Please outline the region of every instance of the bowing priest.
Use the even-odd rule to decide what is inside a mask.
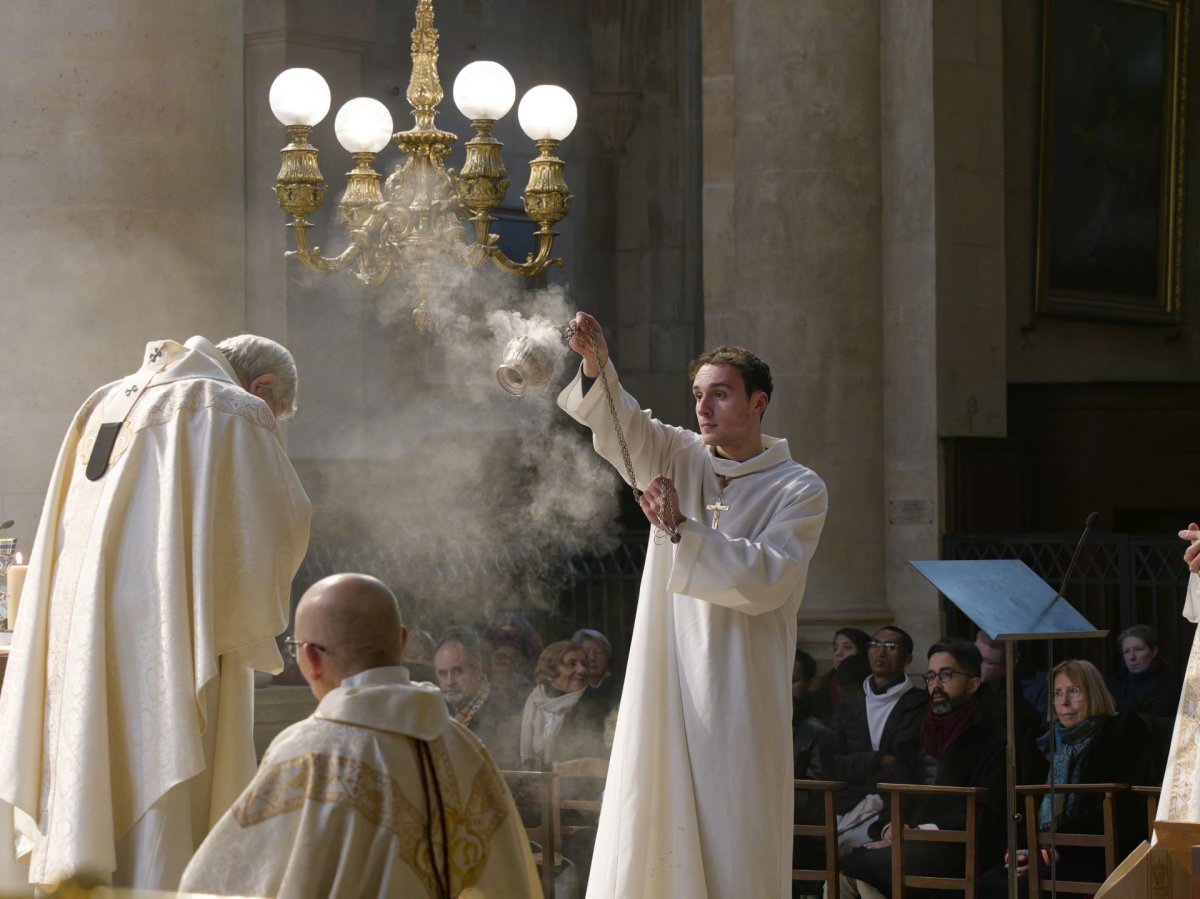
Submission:
[[[281,443],[277,421],[295,412],[297,371],[290,352],[274,341],[244,334],[215,346],[204,338],[149,343],[138,371],[95,392],[80,409],[66,434],[43,508],[0,702],[0,824],[7,873],[49,891],[64,881],[172,890],[197,845],[254,774],[252,669],[277,672],[283,668],[274,637],[287,626],[291,580],[306,551],[311,507]]]
[[[209,894],[285,897],[541,897],[541,893],[526,833],[498,769],[480,742],[463,726],[452,720],[437,686],[411,683],[402,662],[406,636],[395,597],[382,582],[362,574],[341,574],[320,581],[306,592],[297,608],[292,651],[319,704],[313,715],[283,731],[272,743],[254,780],[208,837],[185,872],[182,889]]]
[[[622,451],[626,446],[638,486],[646,490],[638,502],[653,528],[672,540],[650,538],[625,680],[628,686],[618,718],[587,894],[589,898],[640,896],[722,899],[733,896],[790,897],[793,812],[790,675],[795,650],[796,616],[827,509],[825,486],[816,474],[791,459],[786,441],[762,434],[761,423],[773,393],[769,367],[741,347],[720,347],[694,360],[689,375],[699,433],[658,422],[622,389],[598,321],[581,311],[569,344],[583,358],[579,373],[558,398],[560,407],[592,430],[595,449],[629,479]],[[612,391],[615,410],[610,410],[605,392]]]

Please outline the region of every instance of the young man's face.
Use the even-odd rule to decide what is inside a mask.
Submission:
[[[692,389],[700,434],[707,445],[729,449],[736,453],[745,447],[760,442],[760,417],[766,406],[766,393],[759,391],[747,396],[744,379],[737,369],[729,365],[705,364],[697,371]]]
[[[886,629],[876,633],[868,648],[868,660],[871,671],[877,683],[889,683],[896,680],[902,675],[907,664],[912,660],[901,644],[902,638],[894,632]]]

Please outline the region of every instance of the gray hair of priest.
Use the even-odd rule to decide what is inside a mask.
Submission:
[[[268,388],[273,393],[274,407],[284,410],[278,417],[284,419],[294,416],[297,410],[298,372],[293,356],[287,348],[272,339],[250,334],[244,334],[222,340],[217,347],[227,359],[246,388],[258,377],[267,374],[275,376],[275,383]]]

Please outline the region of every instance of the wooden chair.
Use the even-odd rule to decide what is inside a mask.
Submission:
[[[555,763],[553,767],[554,778],[552,784],[552,818],[556,851],[560,853],[567,838],[583,831],[597,829],[601,803],[601,798],[608,769],[608,759],[588,757]],[[571,787],[574,781],[580,786],[591,786],[582,797]],[[568,787],[564,794],[564,781]]]
[[[1131,792],[1142,795],[1146,798],[1147,806],[1147,833],[1148,837],[1154,834],[1157,809],[1159,802],[1161,791],[1161,786],[1130,786]]]
[[[555,876],[559,857],[559,845],[556,839],[553,808],[553,798],[556,791],[556,775],[551,772],[506,770],[501,772],[519,810],[537,812],[537,822],[532,824],[522,816],[540,878],[543,895],[549,899],[554,896]]]
[[[978,800],[988,792],[986,788],[888,783],[877,784],[880,793],[890,793],[890,808],[892,883],[891,892],[893,899],[902,899],[906,887],[939,890],[954,890],[962,893],[966,899],[974,899],[977,880],[979,876],[977,846],[978,818]],[[960,797],[964,800],[966,813],[965,828],[960,830],[936,830],[906,829],[904,824],[903,803],[905,797],[925,797],[929,796]],[[963,876],[959,877],[906,874],[903,869],[904,843],[957,843],[964,846],[965,860]]]
[[[1020,785],[1016,787],[1017,793],[1025,797],[1025,812],[1030,859],[1028,874],[1031,897],[1036,897],[1043,891],[1054,889],[1061,893],[1091,894],[1096,892],[1116,866],[1117,828],[1115,818],[1115,794],[1128,790],[1128,785],[1112,783],[1059,785],[1054,786],[1055,793],[1103,794],[1103,832],[1098,834],[1056,833],[1054,839],[1056,846],[1103,848],[1105,860],[1104,878],[1094,882],[1055,880],[1041,875],[1036,856],[1037,850],[1050,844],[1050,832],[1038,830],[1038,808],[1041,798],[1050,792],[1050,785]]]
[[[839,877],[837,819],[834,803],[834,794],[848,785],[840,781],[824,781],[798,779],[793,782],[796,790],[823,793],[823,820],[821,824],[793,824],[793,836],[819,837],[825,842],[826,862],[824,869],[792,868],[792,881],[824,881],[827,885],[826,899],[839,899],[840,891]]]

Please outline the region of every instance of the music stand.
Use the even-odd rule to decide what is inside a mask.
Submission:
[[[1107,636],[1108,630],[1097,630],[1055,590],[1020,560],[948,560],[944,561],[911,561],[911,565],[991,638],[1004,643],[1006,664],[1006,685],[1007,837],[1009,858],[1015,860],[1017,848],[1016,750],[1014,699],[1014,641],[1032,639],[1095,638]],[[1016,864],[1008,868],[1009,898],[1017,899]],[[1036,864],[1035,847],[1030,847],[1031,864]],[[1047,701],[1052,701],[1053,688],[1051,684]]]

